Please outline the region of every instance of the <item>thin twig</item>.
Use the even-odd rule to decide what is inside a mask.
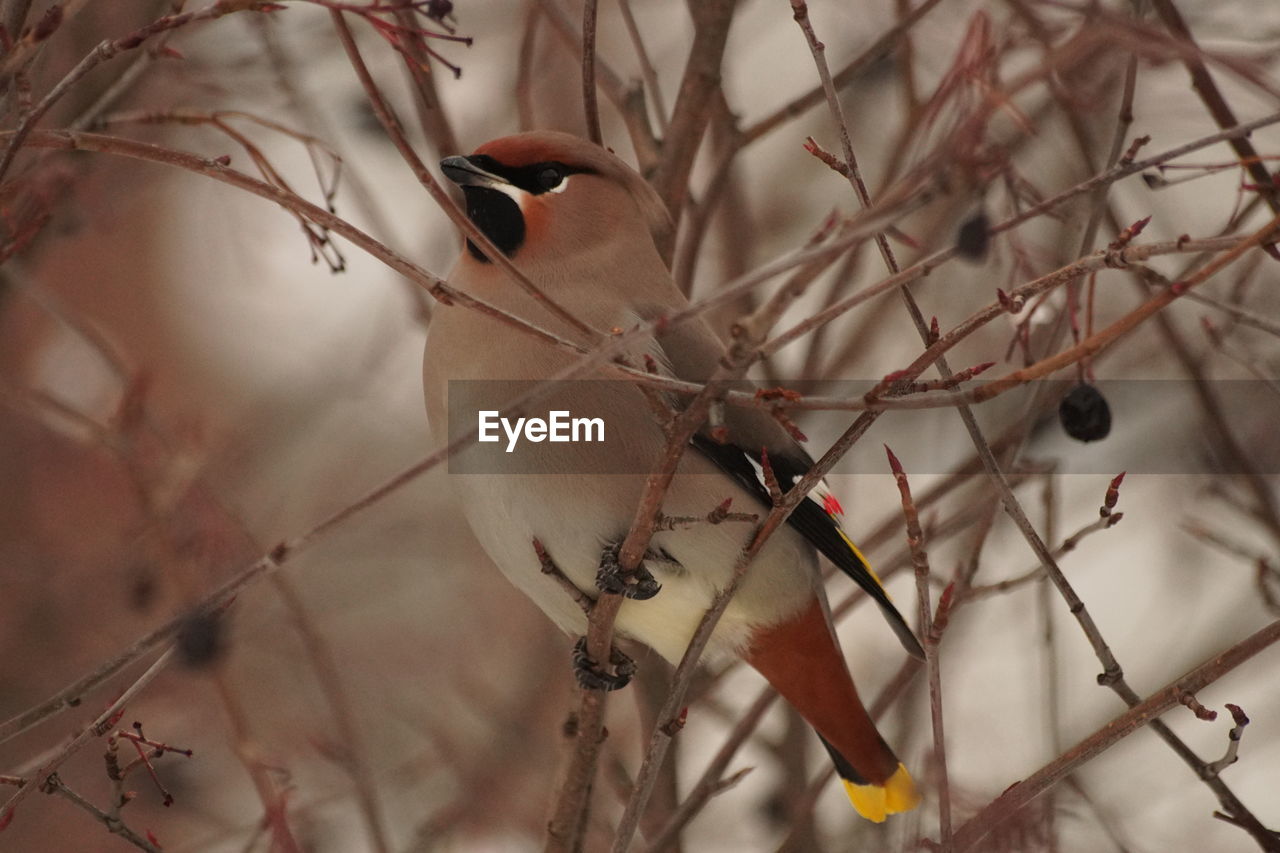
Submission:
[[[18,805],[30,794],[44,785],[47,779],[56,772],[61,765],[95,738],[103,736],[116,724],[125,706],[135,698],[171,661],[174,653],[171,649],[163,653],[92,722],[84,727],[64,746],[48,759],[32,774],[30,780],[0,806],[0,826],[8,825]]]
[[[595,71],[598,0],[585,0],[583,13],[582,62],[582,81],[583,101],[588,140],[603,146],[603,139],[596,93]]]
[[[345,238],[428,291],[441,302],[467,306],[570,352],[581,353],[584,348],[580,345],[458,290],[336,215],[291,193],[230,168],[226,163],[167,148],[118,137],[92,133],[52,130],[32,132],[25,143],[30,146],[70,150],[93,151],[173,166],[232,185],[274,202]],[[0,141],[13,137],[11,132],[0,133]]]
[[[646,49],[629,0],[619,0],[618,6],[630,39],[637,55],[646,89],[653,106],[654,116],[658,130],[664,137],[667,133],[669,125],[665,100],[662,94],[656,71]]]
[[[1101,174],[1087,179],[1040,202],[991,227],[987,234],[992,237],[1009,230],[1058,207],[1077,196],[1095,191],[1099,187],[1224,140],[1246,135],[1256,129],[1280,122],[1280,112],[1275,112],[1254,121],[1181,145],[1139,162],[1121,163]],[[829,322],[868,298],[926,277],[959,254],[955,248],[951,247],[934,253],[884,280],[828,307],[777,336],[762,349],[763,355],[768,356],[801,337],[816,327]]]
[[[148,839],[140,835],[122,821],[103,811],[70,788],[61,779],[56,772],[48,776],[45,783],[45,790],[62,796],[92,816],[106,827],[109,832],[119,836],[136,847],[150,853],[162,853],[162,849]]]
[[[654,137],[642,99],[630,98],[621,77],[597,55],[594,65],[594,72],[597,85],[606,98],[621,114],[636,152],[642,172],[647,173],[658,157],[658,144]],[[584,46],[581,39],[582,32],[558,0],[536,0],[541,12],[575,61],[580,62],[584,54]]]
[[[1153,8],[1174,36],[1185,40],[1192,49],[1183,59],[1192,80],[1192,86],[1219,127],[1226,128],[1238,123],[1234,113],[1217,87],[1202,58],[1203,54],[1178,10],[1172,0],[1151,0]],[[1252,178],[1273,213],[1280,214],[1280,195],[1270,173],[1247,137],[1234,137],[1229,143]]]
[[[741,746],[756,729],[764,715],[778,697],[772,687],[766,686],[739,719],[722,741],[719,748],[683,801],[657,835],[650,840],[649,853],[659,853],[673,844],[678,838],[680,833],[719,789],[729,764]]]
[[[663,144],[660,160],[651,181],[678,225],[685,203],[694,159],[711,115],[712,94],[720,87],[720,70],[729,31],[736,5],[732,0],[704,0],[689,5],[694,20],[695,34]],[[670,259],[670,247],[665,247],[664,258]]]
[[[925,650],[934,748],[934,756],[939,776],[939,849],[944,853],[949,853],[952,847],[951,799],[946,755],[941,688],[940,665],[929,590],[930,568],[917,513],[906,474],[892,450],[885,446],[891,470],[899,490],[905,522],[907,541],[913,563],[918,601],[919,628]]]
[[[317,680],[329,705],[337,733],[343,744],[343,765],[349,772],[355,788],[355,798],[367,831],[372,850],[383,853],[391,850],[378,797],[376,780],[367,758],[360,730],[337,665],[328,643],[314,625],[299,591],[286,573],[276,572],[271,575],[272,583],[288,611],[314,669]]]
[[[475,225],[446,192],[418,156],[404,135],[399,121],[385,99],[366,65],[342,12],[331,9],[330,16],[333,26],[379,122],[421,185],[464,235],[542,307],[589,343],[598,340],[600,335],[545,293],[512,263],[509,257],[503,252]]]
[[[853,81],[868,68],[888,54],[915,24],[938,5],[941,0],[924,0],[920,5],[898,20],[895,25],[882,34],[831,78],[836,89],[842,89]],[[794,99],[743,130],[744,143],[748,144],[761,138],[786,122],[825,102],[824,87],[820,84],[804,94]]]
[[[1183,694],[1202,690],[1257,654],[1280,640],[1280,620],[1273,622],[1133,705],[1128,710],[1087,737],[1045,766],[1010,787],[959,828],[955,835],[955,849],[961,852],[973,849],[1001,823],[1012,817],[1022,808],[1085,763],[1103,752],[1115,743],[1147,724],[1156,722],[1159,715],[1178,705]],[[1276,839],[1266,850],[1280,849],[1280,839]]]
[[[461,148],[437,92],[431,54],[426,47],[423,32],[416,24],[413,11],[407,8],[401,7],[395,10],[395,18],[401,28],[399,38],[403,46],[402,52],[406,71],[413,84],[414,100],[417,117],[425,138],[434,145],[437,153],[447,155],[461,152]]]
[[[96,67],[122,52],[135,49],[154,36],[193,23],[213,20],[238,11],[270,11],[278,6],[272,3],[247,0],[220,0],[204,9],[165,16],[123,37],[102,41],[54,86],[29,113],[22,118],[8,140],[8,144],[0,158],[0,179],[6,174],[16,155],[39,120],[81,79]]]

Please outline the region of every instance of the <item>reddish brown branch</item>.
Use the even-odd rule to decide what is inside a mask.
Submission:
[[[596,90],[596,77],[595,73],[598,0],[585,0],[583,16],[582,81],[583,101],[588,140],[599,145],[603,144]]]
[[[675,220],[679,221],[688,191],[689,176],[711,114],[712,97],[720,85],[721,64],[735,7],[733,0],[705,0],[689,5],[694,20],[695,34],[662,149],[661,158],[651,181]],[[669,260],[670,246],[664,254]]]
[[[1280,621],[1275,621],[1134,705],[1127,711],[1081,741],[1044,767],[1009,788],[958,829],[955,836],[955,850],[962,851],[977,848],[980,842],[1000,824],[1010,819],[1024,807],[1084,764],[1179,703],[1181,695],[1203,689],[1280,640]],[[1254,836],[1267,851],[1280,850],[1280,839]]]
[[[917,512],[906,473],[890,448],[885,445],[888,461],[899,491],[906,528],[907,541],[914,570],[918,602],[919,629],[925,651],[934,749],[933,759],[937,766],[939,783],[939,849],[944,853],[948,853],[952,848],[951,798],[946,756],[940,670],[937,645],[941,631],[935,628],[930,600],[930,568]]]
[[[255,0],[220,0],[210,6],[197,11],[164,16],[123,37],[102,41],[53,87],[17,125],[0,160],[0,180],[7,173],[17,152],[24,144],[28,135],[43,116],[80,80],[96,67],[123,52],[135,49],[154,36],[192,23],[217,19],[225,15],[241,11],[271,12],[282,8],[278,3]]]
[[[1192,86],[1219,127],[1224,128],[1238,124],[1234,113],[1219,90],[1202,58],[1202,54],[1181,14],[1172,0],[1151,0],[1155,12],[1175,36],[1186,41],[1191,50],[1184,55],[1183,62],[1191,76]],[[1274,213],[1280,214],[1280,199],[1273,178],[1247,137],[1238,137],[1230,140],[1230,144],[1251,176],[1266,202]]]
[[[173,657],[173,651],[165,652],[114,701],[90,723],[86,725],[75,734],[70,741],[49,758],[32,774],[29,781],[0,806],[0,830],[9,824],[19,804],[34,791],[42,787],[69,758],[86,746],[94,739],[103,736],[116,725],[126,706],[166,667]]]

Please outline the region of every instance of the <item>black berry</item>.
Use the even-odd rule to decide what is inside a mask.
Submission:
[[[1069,436],[1083,442],[1088,442],[1102,439],[1108,435],[1111,427],[1111,414],[1109,406],[1100,391],[1092,385],[1082,383],[1073,388],[1061,401],[1058,412],[1062,427]]]

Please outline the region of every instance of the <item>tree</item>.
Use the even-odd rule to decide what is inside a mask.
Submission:
[[[519,9],[390,0],[49,5],[9,0],[3,8],[0,294],[4,562],[0,837],[22,849],[493,849],[622,849],[641,836],[649,849],[1141,849],[1276,849],[1274,644],[1280,637],[1280,512],[1275,503],[1275,300],[1264,285],[1277,255],[1275,32],[1259,28],[1267,3],[1060,5],[1046,2],[841,4],[532,2]],[[447,448],[427,448],[416,382],[423,330],[437,310],[488,310],[444,280],[460,230],[479,239],[432,171],[435,159],[534,125],[572,130],[611,146],[648,176],[680,223],[670,266],[696,307],[731,337],[725,364],[759,382],[759,395],[677,384],[612,362],[608,345],[583,355],[583,376],[611,373],[683,396],[672,451],[721,404],[763,406],[807,440],[820,468],[762,515],[715,509],[705,520],[664,518],[657,476],[621,558],[637,562],[660,524],[743,523],[757,546],[823,473],[850,512],[852,530],[901,603],[914,596],[930,665],[911,663],[837,577],[829,587],[852,668],[924,784],[925,805],[878,828],[857,820],[834,792],[811,739],[750,673],[696,656],[674,673],[636,648],[637,684],[613,696],[569,687],[569,646],[484,563],[446,495]],[[592,601],[590,645],[603,660],[613,643],[610,595]],[[527,334],[529,319],[490,310],[496,334]]]

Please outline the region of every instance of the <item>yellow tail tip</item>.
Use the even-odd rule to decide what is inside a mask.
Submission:
[[[862,817],[877,823],[883,822],[888,815],[908,811],[920,803],[920,797],[906,768],[900,763],[891,777],[882,784],[858,784],[845,780],[841,780],[852,805]]]

